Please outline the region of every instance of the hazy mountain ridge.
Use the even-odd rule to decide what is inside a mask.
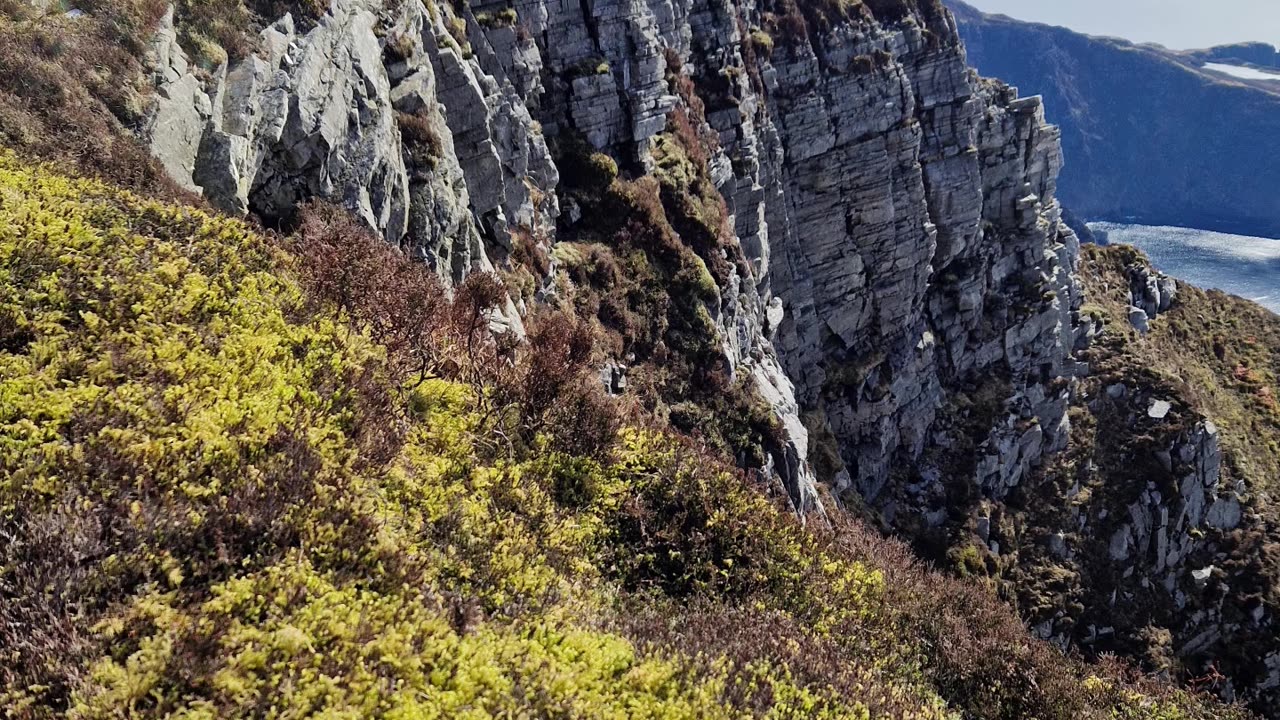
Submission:
[[[1203,69],[1204,61],[1249,60],[1264,68],[1274,61],[1275,49],[1263,43],[1184,53],[1112,38],[1089,37],[1063,28],[986,15],[960,2],[952,3],[971,62],[983,72],[1003,78],[1026,93],[1044,95],[1049,114],[1062,126],[1064,154],[1068,157],[1059,183],[1062,202],[1089,219],[1191,227],[1256,236],[1280,237],[1280,201],[1271,189],[1280,185],[1280,171],[1270,150],[1280,135],[1280,83],[1246,80]]]

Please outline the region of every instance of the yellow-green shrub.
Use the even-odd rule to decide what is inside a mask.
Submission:
[[[172,594],[142,598],[127,614],[101,628],[104,633],[145,638],[128,657],[100,659],[92,668],[92,685],[73,705],[71,718],[115,717],[132,712],[193,718],[268,716],[282,718],[312,717],[465,718],[548,716],[606,718],[729,718],[732,714],[718,702],[724,680],[715,673],[695,674],[683,663],[658,657],[642,658],[624,637],[582,628],[557,615],[512,624],[467,623],[438,596],[408,587],[385,593],[336,580],[318,572],[303,559],[291,557],[261,572],[212,587],[209,599],[183,610]]]
[[[534,321],[526,350],[424,344],[426,375],[404,371],[371,337],[387,328],[326,296],[310,297],[294,277],[304,265],[240,223],[147,201],[98,183],[68,180],[0,153],[0,538],[0,708],[17,717],[487,717],[491,716],[869,718],[1135,717],[1133,708],[1157,708],[1168,717],[1206,717],[1198,700],[1115,679],[1092,691],[1083,668],[1030,639],[1010,612],[976,589],[923,570],[903,548],[846,523],[834,533],[807,530],[711,449],[665,430],[631,428],[579,451],[557,433],[577,413],[586,362],[572,323]],[[555,369],[526,356],[536,349],[574,372],[542,382]]]

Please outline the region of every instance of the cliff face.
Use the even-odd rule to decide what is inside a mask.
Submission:
[[[1074,339],[1070,312],[1077,293],[1071,276],[1077,248],[1074,236],[1060,224],[1053,185],[1060,162],[1056,130],[1045,125],[1038,98],[1020,99],[1004,86],[980,80],[967,67],[952,28],[944,21],[929,29],[908,25],[859,37],[837,33],[774,55],[777,83],[770,98],[783,152],[767,214],[773,240],[773,288],[788,304],[778,344],[805,403],[839,440],[845,467],[834,479],[835,488],[889,509],[939,510],[941,468],[926,461],[920,477],[889,486],[896,461],[914,466],[928,448],[945,447],[956,439],[935,421],[954,394],[997,376],[1006,380],[1009,405],[974,429],[985,449],[980,464],[963,472],[987,492],[1001,496],[1044,451],[1061,445],[1065,394],[1045,384],[1063,374]],[[820,71],[853,63],[859,56],[882,60],[870,73]]]
[[[653,166],[652,150],[672,111],[689,105],[669,83],[670,76],[690,76],[713,140],[708,169],[727,205],[734,238],[749,268],[720,283],[715,318],[724,355],[736,372],[751,375],[780,418],[790,442],[771,457],[796,502],[814,504],[800,405],[811,425],[839,441],[839,459],[823,468],[838,493],[913,512],[939,511],[940,479],[888,486],[895,460],[918,460],[927,449],[952,442],[934,420],[956,391],[1001,377],[1005,403],[994,416],[958,423],[989,453],[968,473],[985,491],[1000,496],[1064,437],[1065,385],[1050,382],[1070,370],[1076,241],[1060,222],[1053,188],[1060,163],[1057,131],[1045,124],[1039,102],[977,77],[967,66],[950,17],[936,8],[910,13],[882,9],[883,22],[861,7],[837,21],[795,10],[724,3],[516,3],[514,19],[496,5],[457,10],[407,1],[393,6],[344,0],[306,27],[287,16],[263,30],[258,54],[203,75],[189,64],[171,32],[161,32],[154,51],[158,89],[148,129],[156,153],[179,179],[225,209],[283,219],[306,196],[341,200],[388,238],[419,253],[448,278],[504,264],[516,233],[527,233],[547,250],[582,221],[575,207],[561,208],[557,195],[558,172],[545,138],[576,136],[639,172]]]
[[[1270,155],[1258,149],[1271,146],[1280,128],[1280,88],[1276,82],[1243,80],[1204,69],[1204,61],[1245,61],[1265,66],[1274,62],[1275,48],[1249,45],[1186,53],[1074,33],[1069,30],[984,14],[960,2],[952,2],[971,62],[983,73],[992,74],[1027,92],[1043,94],[1050,116],[1062,126],[1066,166],[1061,177],[1061,200],[1086,218],[1201,228],[1257,236],[1280,237],[1280,203],[1271,191],[1280,178]]]
[[[285,220],[309,196],[336,200],[455,282],[469,271],[508,267],[521,236],[552,257],[535,297],[554,298],[562,238],[579,239],[593,222],[563,188],[550,146],[576,138],[638,176],[654,169],[673,111],[693,115],[708,149],[707,173],[724,200],[732,239],[722,256],[741,254],[740,268],[717,279],[717,299],[708,306],[723,362],[768,403],[783,432],[758,469],[777,477],[800,510],[816,509],[820,477],[842,501],[870,506],[914,537],[942,533],[969,509],[955,506],[954,485],[972,488],[976,496],[1001,501],[1046,454],[1064,448],[1079,292],[1073,275],[1079,243],[1061,221],[1054,188],[1061,161],[1058,131],[1045,123],[1041,104],[969,69],[951,17],[938,7],[854,9],[835,18],[814,10],[722,2],[516,3],[514,19],[499,5],[464,8],[339,0],[325,16],[304,23],[285,16],[262,31],[257,54],[204,73],[192,66],[167,23],[152,50],[157,88],[146,130],[154,151],[178,179],[227,211]],[[614,391],[633,357],[623,356],[605,372]],[[503,322],[518,328],[523,300],[516,297]],[[821,461],[810,464],[810,436],[822,438]]]

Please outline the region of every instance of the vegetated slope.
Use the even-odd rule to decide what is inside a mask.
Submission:
[[[833,513],[834,535],[811,513],[811,534],[764,500],[782,480],[795,507],[816,510],[792,380],[810,387],[824,476],[854,501],[852,479],[875,483],[910,467],[930,427],[942,367],[996,381],[1006,394],[963,409],[965,450],[996,433],[986,473],[1008,481],[1001,454],[1031,467],[1030,423],[1065,441],[1063,369],[1076,333],[1075,241],[1056,221],[1057,136],[1037,104],[968,70],[949,18],[933,2],[702,7],[684,17],[647,4],[507,8],[406,2],[258,3],[91,4],[82,15],[7,3],[0,25],[17,48],[0,77],[0,106],[29,111],[35,132],[5,139],[23,153],[173,198],[143,154],[89,156],[58,142],[76,111],[92,109],[96,147],[128,148],[138,132],[176,178],[228,212],[301,220],[290,259],[237,225],[145,204],[94,185],[64,191],[9,164],[12,199],[84,211],[123,247],[67,253],[77,294],[52,297],[71,324],[46,328],[99,363],[60,365],[37,353],[36,399],[14,406],[24,477],[7,509],[4,569],[6,705],[16,714],[99,713],[267,714],[273,701],[301,709],[354,703],[354,714],[469,713],[709,715],[708,697],[730,714],[933,715],[952,710],[972,717],[1208,716],[1227,711],[1063,660],[978,589],[919,571],[908,554]],[[456,298],[331,209],[306,204],[315,195],[340,203],[459,288]],[[103,337],[81,333],[78,302],[127,299],[113,309]],[[65,391],[108,400],[41,415],[39,398]],[[24,359],[38,348],[21,311],[7,353]],[[94,48],[114,37],[140,58],[95,64]],[[233,235],[231,257],[196,241],[204,227]],[[521,326],[530,344],[487,338],[485,325]],[[182,300],[152,314],[151,292],[178,283]],[[177,246],[203,263],[147,266]],[[773,337],[801,360],[785,378]],[[925,494],[970,483],[932,475]],[[602,366],[615,401],[596,390]],[[224,380],[228,361],[248,379]]]
[[[6,147],[31,156],[57,162],[82,173],[109,177],[119,185],[171,196],[184,194],[144,146],[125,128],[143,123],[148,80],[142,58],[155,26],[165,9],[165,3],[142,0],[78,3],[79,14],[70,14],[58,3],[32,3],[19,0],[0,2],[0,138]]]
[[[1206,290],[1180,282],[1171,308],[1158,314],[1147,334],[1140,333],[1123,321],[1127,309],[1125,292],[1132,287],[1131,271],[1155,275],[1148,260],[1131,246],[1112,249],[1090,247],[1084,253],[1086,273],[1081,274],[1091,291],[1087,312],[1097,312],[1110,320],[1108,336],[1095,357],[1106,359],[1098,366],[1106,373],[1141,367],[1168,378],[1188,403],[1212,419],[1221,430],[1230,472],[1247,478],[1259,493],[1272,494],[1280,471],[1280,409],[1273,397],[1280,364],[1280,317],[1253,302],[1218,290]]]
[[[513,350],[489,337],[484,312],[495,300],[493,281],[478,274],[448,300],[432,276],[331,210],[312,207],[296,239],[279,243],[232,222],[22,165],[0,155],[0,532],[0,652],[3,707],[11,717],[345,715],[411,717],[479,717],[504,714],[651,717],[1222,717],[1226,712],[1153,684],[1128,684],[1110,666],[1090,670],[1027,638],[1016,620],[980,590],[924,571],[900,547],[843,522],[838,534],[808,531],[706,451],[613,406],[586,377],[591,335],[567,315],[545,314],[531,320],[529,344]],[[386,305],[381,278],[388,275],[413,305]],[[295,243],[312,251],[295,257],[280,246]]]
[[[969,528],[970,545],[957,542],[952,558],[964,573],[991,578],[1040,635],[1096,653],[1119,653],[1140,659],[1149,669],[1249,703],[1262,715],[1275,711],[1270,693],[1280,673],[1274,617],[1280,573],[1280,548],[1274,542],[1278,519],[1272,499],[1280,463],[1280,410],[1274,396],[1280,345],[1280,318],[1246,300],[1181,284],[1170,302],[1171,283],[1156,278],[1145,258],[1131,247],[1085,248],[1079,273],[1090,301],[1080,312],[1099,324],[1100,333],[1083,357],[1092,371],[1073,388],[1072,437],[1067,451],[1056,457],[1003,508],[990,514],[989,525]],[[1143,294],[1159,284],[1165,297],[1144,334],[1129,324],[1134,305],[1148,305]],[[985,548],[994,539],[1003,552],[995,557]]]
[[[1271,190],[1280,183],[1280,172],[1269,151],[1280,132],[1280,84],[1248,82],[1206,71],[1200,67],[1212,54],[1182,53],[1151,45],[1136,45],[1117,39],[1090,37],[1062,28],[987,15],[961,2],[951,2],[970,60],[981,72],[999,77],[1028,94],[1043,94],[1049,115],[1061,128],[1065,164],[1058,187],[1063,203],[1085,218],[1201,228],[1255,236],[1280,237],[1280,201]],[[1231,57],[1247,51],[1224,49]]]

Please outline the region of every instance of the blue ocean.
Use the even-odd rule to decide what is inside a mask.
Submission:
[[[1133,245],[1142,250],[1160,271],[1203,288],[1216,288],[1254,301],[1280,314],[1280,240],[1243,236],[1187,228],[1121,224],[1100,222],[1088,224],[1092,231],[1106,233],[1108,243]]]

